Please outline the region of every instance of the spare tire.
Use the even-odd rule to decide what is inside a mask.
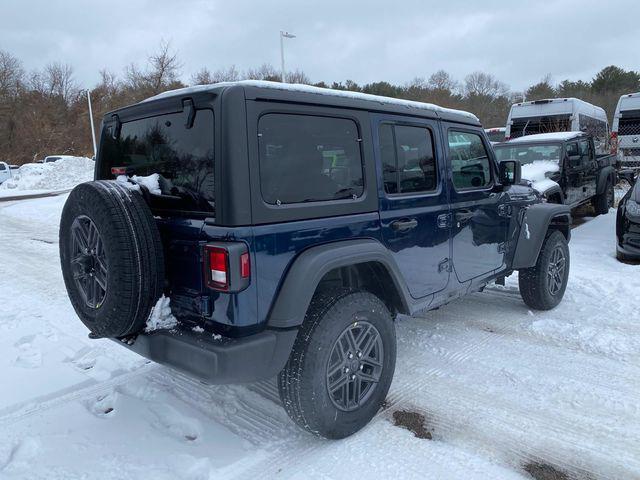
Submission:
[[[60,225],[59,240],[61,267],[67,291],[72,304],[81,321],[89,328],[93,337],[123,337],[137,332],[143,328],[153,307],[163,292],[164,276],[164,261],[161,239],[155,220],[141,193],[115,181],[94,181],[78,185],[71,191],[63,210]]]

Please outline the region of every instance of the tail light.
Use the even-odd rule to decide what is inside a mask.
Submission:
[[[238,292],[245,289],[249,285],[251,273],[250,258],[247,245],[241,242],[217,242],[204,245],[204,276],[207,287],[217,291],[230,292]]]
[[[615,155],[616,153],[617,155],[618,145],[618,133],[616,132],[611,132],[611,153]]]

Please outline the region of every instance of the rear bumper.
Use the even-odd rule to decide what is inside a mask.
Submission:
[[[169,366],[189,375],[211,384],[246,383],[273,377],[283,368],[287,361],[297,334],[297,329],[285,330],[266,330],[253,335],[241,338],[224,338],[217,340],[208,332],[199,333],[184,329],[169,331],[165,330],[139,334],[131,344],[119,340],[115,341],[135,352],[158,363]]]

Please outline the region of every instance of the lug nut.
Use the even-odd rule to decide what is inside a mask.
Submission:
[[[349,367],[345,367],[344,369],[344,373],[349,373],[350,370]]]
[[[363,354],[362,356],[362,352],[357,352],[357,356],[358,358],[362,358]]]
[[[360,369],[362,372],[363,368],[363,366],[362,363],[359,367],[359,371]]]
[[[350,376],[350,380],[355,380],[356,376],[357,375],[353,374]]]
[[[348,359],[352,359],[353,358],[353,354],[352,353],[348,353],[348,356],[347,354]]]

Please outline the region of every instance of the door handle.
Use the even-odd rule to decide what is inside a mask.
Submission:
[[[458,210],[455,214],[455,218],[457,222],[466,222],[470,220],[474,216],[474,212],[470,210],[466,209]]]
[[[405,232],[417,227],[418,223],[417,219],[401,219],[395,221],[391,223],[391,227],[395,230],[401,232]]]

